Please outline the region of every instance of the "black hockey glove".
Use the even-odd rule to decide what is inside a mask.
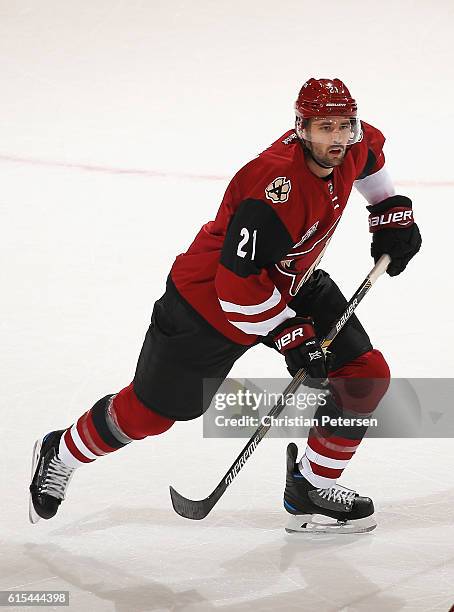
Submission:
[[[370,233],[373,233],[371,249],[371,253],[375,262],[385,253],[389,254],[392,260],[386,272],[391,276],[395,276],[401,273],[415,254],[419,251],[422,241],[418,226],[414,223],[411,199],[405,196],[395,195],[377,204],[366,207],[370,211],[369,220]]]
[[[312,318],[308,317],[295,317],[286,320],[273,330],[270,334],[274,342],[277,349],[284,355],[288,370],[293,377],[301,368],[305,369],[310,379],[316,380],[307,380],[307,385],[310,386],[320,387],[327,377],[327,371],[324,353],[316,336]]]

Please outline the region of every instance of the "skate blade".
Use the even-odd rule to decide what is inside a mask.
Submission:
[[[372,531],[377,525],[373,515],[365,518],[348,521],[337,521],[327,516],[307,514],[305,515],[291,515],[285,529],[288,534],[302,533],[321,534],[325,533],[332,534],[349,534],[364,533]]]
[[[37,439],[35,443],[33,449],[32,460],[31,477],[32,481],[39,461],[42,442],[42,439]],[[35,524],[42,519],[36,512],[33,505],[31,493],[29,491],[29,521],[33,524]]]

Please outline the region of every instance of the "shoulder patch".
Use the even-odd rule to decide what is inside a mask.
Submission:
[[[274,203],[283,203],[288,200],[291,189],[291,180],[281,176],[274,179],[265,189],[265,193],[266,197]]]
[[[283,144],[288,145],[292,143],[296,138],[297,140],[297,136],[296,132],[292,132],[290,135],[283,140],[282,141]]]

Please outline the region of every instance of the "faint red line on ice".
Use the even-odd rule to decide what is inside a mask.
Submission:
[[[131,175],[158,178],[178,178],[198,180],[210,180],[215,181],[228,180],[228,176],[219,175],[201,174],[178,172],[170,171],[170,172],[148,169],[120,168],[112,166],[106,166],[91,164],[50,160],[46,160],[34,158],[10,156],[0,154],[0,162],[7,162],[53,168],[73,169],[91,172],[103,173],[117,175]]]
[[[231,177],[226,175],[206,174],[189,173],[173,171],[163,171],[147,169],[133,168],[123,168],[93,164],[47,160],[29,157],[23,157],[0,154],[0,162],[6,162],[54,168],[73,169],[106,174],[140,176],[154,178],[167,178],[196,180],[217,181],[228,181]],[[408,187],[454,187],[454,181],[449,181],[427,180],[422,181],[414,180],[396,180],[396,185]]]
[[[435,181],[429,180],[422,181],[414,180],[396,180],[395,183],[397,185],[407,187],[454,187],[454,181],[443,181],[433,180]]]

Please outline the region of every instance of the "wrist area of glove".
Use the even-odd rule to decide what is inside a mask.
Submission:
[[[396,195],[388,198],[379,203],[367,207],[370,213],[369,218],[369,231],[372,233],[385,229],[408,229],[414,224],[414,220],[412,206],[412,201],[407,196]]]
[[[316,338],[312,317],[294,317],[289,319],[288,319],[275,328],[270,334],[278,351],[284,354],[289,350],[293,349],[308,341]]]

